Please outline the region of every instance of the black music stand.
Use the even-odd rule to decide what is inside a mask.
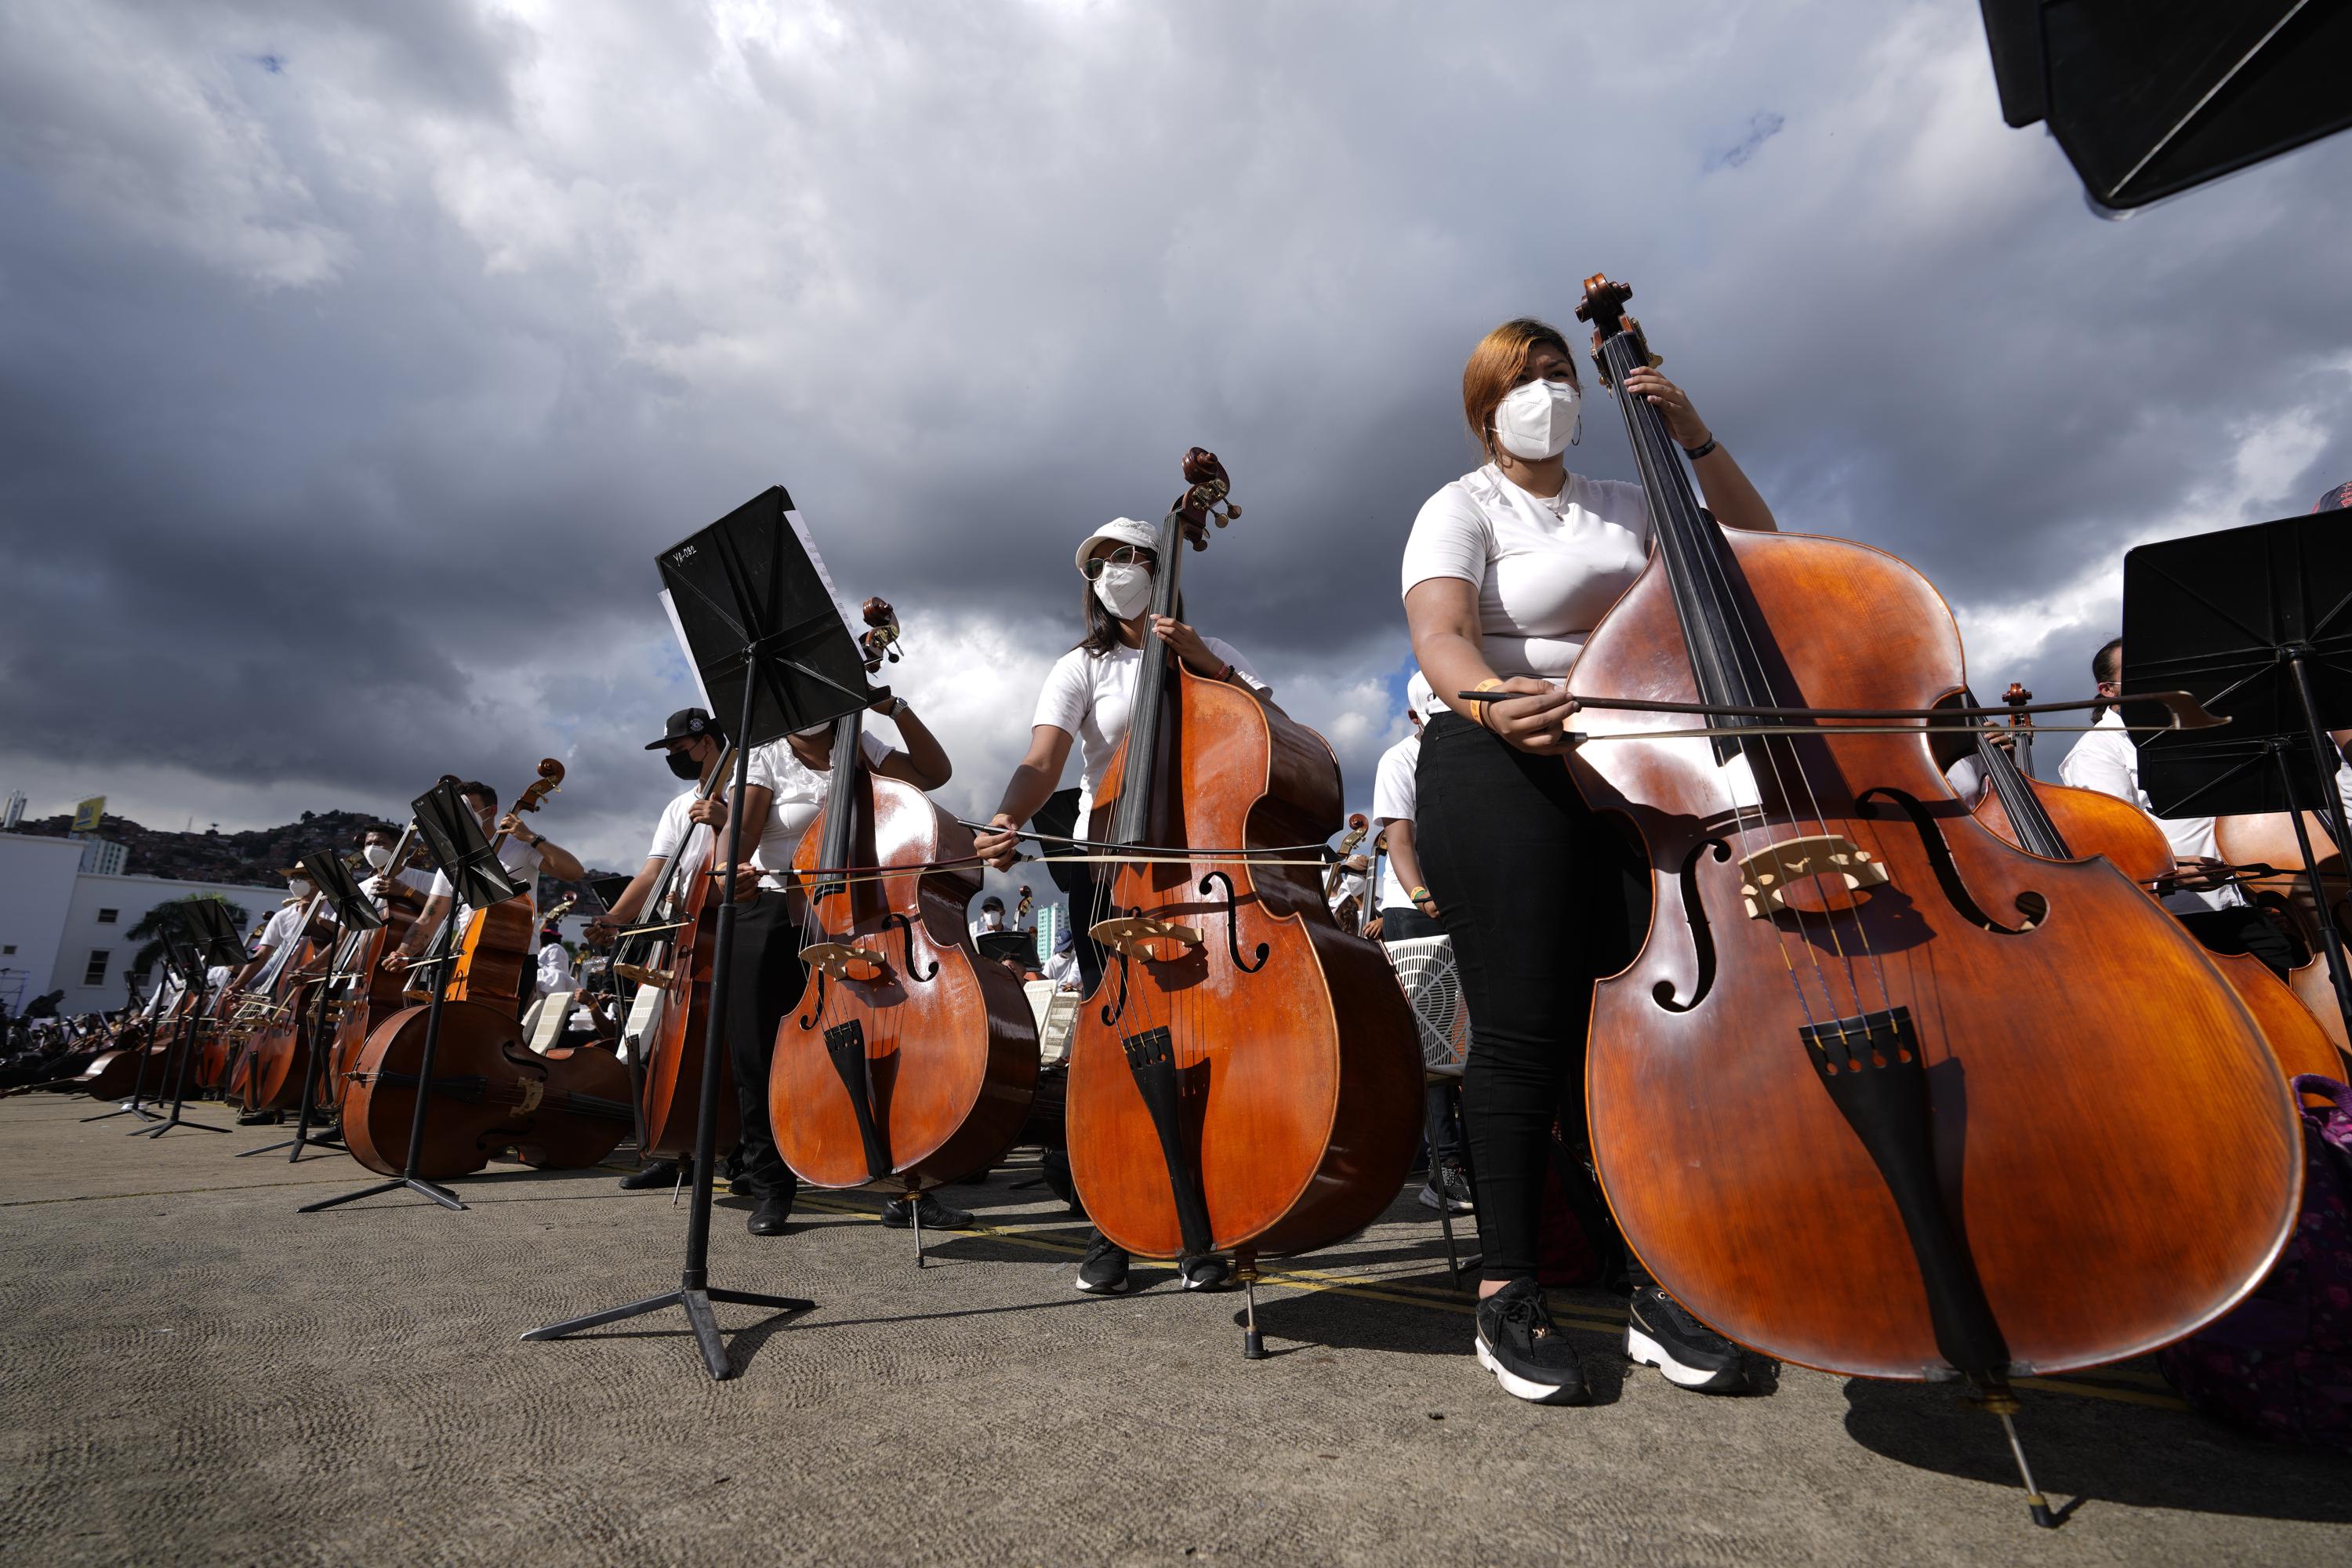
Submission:
[[[304,1149],[314,1142],[338,1147],[309,1134],[324,1078],[325,1061],[331,1043],[324,1026],[330,996],[339,984],[351,978],[334,973],[331,957],[329,973],[318,983],[309,1029],[304,1084],[294,1137],[239,1153],[239,1158],[290,1148],[289,1163],[299,1160]],[[339,925],[338,951],[352,933],[375,929],[383,923],[381,913],[361,890],[348,868],[332,853],[304,855],[298,863],[328,900]]]
[[[182,926],[194,979],[194,999],[184,1025],[170,1116],[157,1127],[133,1129],[131,1135],[156,1138],[180,1126],[226,1133],[228,1129],[183,1120],[183,1110],[190,1066],[197,1048],[209,965],[240,966],[246,957],[244,944],[221,900],[202,897],[175,905],[172,911]]]
[[[792,503],[782,487],[775,487],[657,556],[656,563],[715,713],[731,700],[739,714],[731,800],[742,799],[752,747],[856,710],[888,694],[866,686],[864,665],[830,586],[791,521]],[[731,895],[721,902],[713,958],[686,1256],[677,1289],[524,1333],[522,1340],[550,1340],[676,1306],[683,1310],[713,1379],[735,1376],[711,1310],[713,1300],[793,1313],[814,1308],[813,1300],[720,1289],[709,1284],[708,1245],[713,1197],[719,1070],[738,908]],[[741,815],[730,812],[721,888],[731,890],[741,858]]]
[[[84,1122],[107,1120],[128,1113],[146,1121],[161,1121],[161,1117],[142,1105],[148,1059],[162,1031],[160,1011],[152,1032],[142,1047],[132,1098],[116,1110],[80,1119]],[[175,922],[168,917],[160,923],[160,935],[164,950],[163,965],[166,974],[180,981],[184,994],[194,988],[185,966],[189,952],[179,938]],[[184,1017],[177,1034],[184,1038],[187,1033],[188,1019]],[[168,1047],[163,1054],[166,1071],[173,1052]],[[159,993],[163,983],[158,981]]]
[[[447,992],[446,969],[456,940],[457,900],[478,910],[522,895],[526,889],[499,862],[470,805],[459,795],[457,782],[446,777],[412,803],[416,824],[433,858],[454,889],[452,904],[436,936],[433,954],[415,966],[430,971],[431,995],[425,1036],[416,1077],[417,1086],[408,1148],[401,1174],[364,1188],[300,1206],[297,1213],[314,1213],[356,1200],[405,1188],[455,1212],[467,1207],[451,1191],[417,1174],[433,1093],[435,1063]]]
[[[2352,1027],[2352,973],[2347,973],[2344,939],[2321,885],[2302,812],[2317,812],[2339,849],[2352,849],[2352,833],[2335,779],[2342,760],[2327,731],[2352,724],[2352,534],[2334,514],[2312,514],[2143,546],[2125,556],[2125,694],[2183,689],[2231,721],[2224,731],[2175,731],[2148,735],[2138,746],[2139,781],[2159,817],[2289,812],[2313,892],[2328,973],[2348,1027]],[[2126,701],[2126,720],[2139,717]]]

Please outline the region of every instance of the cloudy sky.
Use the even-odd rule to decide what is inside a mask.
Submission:
[[[46,814],[91,792],[152,826],[266,825],[331,805],[390,811],[447,769],[519,789],[545,753],[572,770],[543,824],[604,866],[632,865],[671,780],[638,746],[691,691],[655,601],[654,552],[776,481],[792,489],[845,594],[896,601],[910,656],[891,676],[945,736],[958,769],[947,804],[985,811],[1019,751],[1042,670],[1076,635],[1073,542],[1110,515],[1159,516],[1195,442],[1225,457],[1246,516],[1188,568],[1193,619],[1244,648],[1294,713],[1331,738],[1360,805],[1410,659],[1397,597],[1397,554],[1419,503],[1475,460],[1458,416],[1461,360],[1486,327],[1523,311],[1566,321],[1590,272],[1630,279],[1654,345],[1790,526],[1867,540],[1915,562],[1957,606],[1979,690],[2077,694],[2086,657],[2116,626],[2120,552],[2135,542],[2298,511],[2352,470],[2352,270],[2343,253],[2352,139],[2338,138],[2121,224],[2092,218],[2053,143],[2002,126],[1974,3],[1879,3],[927,5],[20,0],[0,10],[0,779]],[[1622,427],[1601,404],[1578,457],[1594,473],[1630,474]]]

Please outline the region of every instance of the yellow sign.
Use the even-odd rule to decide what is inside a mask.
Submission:
[[[77,833],[95,832],[100,829],[106,796],[100,795],[85,799],[78,804],[70,831]]]

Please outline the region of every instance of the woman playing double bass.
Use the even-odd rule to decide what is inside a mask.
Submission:
[[[1571,1152],[1570,1200],[1613,1280],[1633,1291],[1627,1350],[1682,1387],[1728,1392],[1746,1383],[1740,1352],[1650,1282],[1622,1247],[1585,1155],[1584,1057],[1593,981],[1627,959],[1637,898],[1614,835],[1597,821],[1560,763],[1571,702],[1562,685],[1592,627],[1643,568],[1651,542],[1643,487],[1570,471],[1565,452],[1580,436],[1580,381],[1566,338],[1548,324],[1524,317],[1496,327],[1474,349],[1463,374],[1464,413],[1486,463],[1443,488],[1421,508],[1403,552],[1402,592],[1415,657],[1443,706],[1425,726],[1418,767],[1415,846],[1444,931],[1452,939],[1476,1038],[1461,1089],[1485,1258],[1475,1348],[1507,1393],[1539,1403],[1580,1402],[1584,1386],[1575,1355],[1553,1325],[1535,1278],[1538,1219],[1555,1118]],[[1772,531],[1770,510],[1679,388],[1648,368],[1627,376],[1624,391],[1655,405],[1689,458],[1711,510],[1724,527]],[[1521,695],[1480,705],[1459,700],[1459,691],[1498,689]]]
[[[1096,788],[1128,734],[1147,627],[1155,626],[1160,638],[1195,674],[1272,693],[1231,645],[1202,635],[1178,618],[1150,615],[1152,579],[1158,565],[1158,531],[1149,523],[1121,517],[1103,525],[1079,542],[1075,563],[1087,583],[1083,602],[1084,637],[1049,669],[1039,695],[1028,752],[1015,768],[992,820],[999,830],[977,836],[975,849],[983,861],[1002,870],[1014,863],[1017,832],[1056,790],[1074,742],[1082,752],[1078,832],[1090,821]],[[1081,1265],[1076,1288],[1090,1294],[1121,1294],[1129,1289],[1129,1255],[1097,1232]],[[1103,974],[1103,950],[1089,933],[1100,915],[1101,883],[1096,883],[1097,907],[1072,910],[1072,930],[1083,991],[1093,992]],[[1186,1289],[1213,1289],[1225,1282],[1229,1269],[1217,1257],[1181,1259],[1180,1271]]]

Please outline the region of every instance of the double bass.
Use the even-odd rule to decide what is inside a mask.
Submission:
[[[513,1005],[519,1012],[524,975],[531,967],[540,921],[532,899],[527,893],[471,912],[465,931],[452,948],[452,961],[446,994],[449,1001],[470,1001]],[[559,759],[546,758],[538,765],[538,777],[517,796],[508,815],[538,812],[547,795],[559,790],[566,772]],[[489,841],[493,856],[502,847],[509,831],[501,830]]]
[[[243,1037],[228,1075],[224,1099],[249,1114],[286,1110],[300,1095],[307,1073],[307,1014],[314,985],[323,977],[315,966],[324,942],[311,931],[311,924],[325,903],[324,894],[314,894],[307,903],[294,937],[259,978],[264,999],[241,1022]]]
[[[1596,985],[1585,1084],[1597,1170],[1623,1235],[1662,1287],[1714,1328],[1754,1350],[1839,1374],[1965,1382],[2006,1425],[2016,1405],[2008,1378],[2117,1361],[2172,1342],[2227,1310],[2262,1279],[2296,1220],[2303,1152],[2295,1107],[2259,1029],[2199,945],[2112,865],[2030,857],[1986,829],[1954,795],[1933,752],[1935,705],[1967,687],[1957,624],[1931,584],[1892,554],[1832,537],[1724,531],[1700,509],[1672,433],[1646,400],[1620,396],[1654,533],[1651,560],[1593,630],[1568,681],[1580,736],[1566,764],[1590,805],[1629,824],[1652,865],[1653,918],[1636,957]],[[1592,277],[1579,308],[1605,386],[1652,361],[1622,285]]]
[[[396,952],[422,910],[414,890],[399,880],[418,838],[417,826],[413,819],[404,828],[378,878],[384,891],[376,901],[383,924],[346,937],[349,950],[340,954],[336,972],[347,978],[329,1004],[332,1026],[328,1092],[334,1095],[377,1026],[406,1006],[404,974],[383,964],[386,955]]]
[[[2218,816],[2214,824],[2218,855],[2232,866],[2268,868],[2267,874],[2250,875],[2240,884],[2252,900],[2283,912],[2294,923],[2309,956],[2291,972],[2288,984],[2339,1049],[2352,1054],[2352,1037],[2347,1037],[2343,1014],[2328,973],[2320,921],[2319,900],[2324,898],[2337,930],[2352,938],[2352,901],[2348,901],[2345,861],[2322,815],[2305,810],[2299,839],[2294,816],[2285,812]],[[2307,842],[2315,858],[2318,891],[2315,895],[2312,873],[2305,868],[2304,844]]]
[[[852,711],[833,725],[831,784],[821,816],[805,832],[793,857],[793,881],[803,899],[803,953],[809,975],[799,1005],[779,1026],[767,1090],[778,1152],[801,1179],[821,1188],[873,1186],[911,1194],[962,1179],[992,1163],[1012,1144],[1030,1112],[1040,1061],[1035,1025],[1019,980],[1002,964],[979,958],[964,914],[982,883],[971,832],[911,784],[873,774],[862,752],[862,711]],[[898,635],[895,615],[882,600],[864,605],[867,665],[872,669]]]
[[[526,1165],[571,1170],[593,1165],[608,1155],[635,1122],[626,1068],[611,1052],[593,1047],[560,1047],[542,1055],[531,1051],[517,1018],[505,1009],[477,1002],[445,1002],[431,1090],[436,1101],[426,1117],[416,1174],[437,1181],[472,1173],[510,1148]],[[373,1033],[338,1089],[338,1123],[348,1150],[361,1163],[383,1175],[403,1175],[415,1108],[430,1006],[412,1006],[392,1016]]]
[[[2170,843],[2156,822],[2134,804],[2100,792],[2032,779],[2022,771],[2010,750],[1986,732],[1978,739],[1978,753],[1987,785],[1973,813],[1988,828],[2031,854],[2059,861],[2101,855],[2137,886],[2152,889],[2173,878],[2178,869]],[[2346,1061],[2313,1012],[2261,961],[2247,953],[2225,954],[2207,954],[2253,1018],[2288,1081],[2304,1073],[2343,1079]],[[2014,685],[2004,700],[2020,708],[2032,695]],[[2021,710],[2011,721],[2013,732],[2030,723]]]
[[[701,1048],[708,1024],[721,895],[714,895],[717,837],[693,824],[667,859],[643,909],[648,931],[618,940],[610,973],[636,985],[620,1037],[643,1065],[643,1158],[682,1158],[693,1152],[706,1052]],[[740,1141],[740,1120],[728,1055],[719,1053],[717,1155]],[[730,778],[735,752],[730,744],[696,791],[698,802],[713,798]]]
[[[1342,819],[1340,772],[1328,744],[1253,690],[1195,675],[1172,658],[1147,622],[1128,734],[1097,784],[1089,852],[1109,858],[1095,938],[1107,950],[1104,973],[1082,1004],[1070,1043],[1066,1118],[1072,1174],[1087,1211],[1107,1238],[1133,1254],[1164,1258],[1232,1251],[1242,1281],[1254,1285],[1256,1257],[1309,1251],[1368,1225],[1396,1194],[1420,1136],[1423,1075],[1414,1025],[1381,947],[1339,928],[1322,897],[1319,853]],[[1183,546],[1205,549],[1209,518],[1224,525],[1229,479],[1213,454],[1193,447],[1183,459],[1186,488],[1160,523],[1152,612],[1176,613]],[[1245,1334],[1245,1353],[1258,1353],[1254,1321]]]

